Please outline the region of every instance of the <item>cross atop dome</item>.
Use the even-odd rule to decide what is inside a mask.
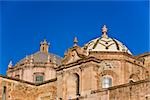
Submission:
[[[107,30],[108,30],[105,24],[102,29],[102,37],[104,38],[108,38],[107,34]]]

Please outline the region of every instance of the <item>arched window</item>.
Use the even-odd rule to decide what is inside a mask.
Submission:
[[[74,73],[75,74],[70,75],[67,80],[67,89],[68,99],[70,99],[77,96],[78,95],[79,97],[80,93],[80,78],[78,74]]]
[[[104,76],[102,79],[102,88],[108,88],[112,86],[112,78],[108,76]]]
[[[79,95],[79,83],[80,79],[79,81],[79,75],[77,74],[75,74],[76,78],[76,95]]]

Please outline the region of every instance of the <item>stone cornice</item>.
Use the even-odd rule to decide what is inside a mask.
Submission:
[[[0,75],[0,77],[6,79],[16,81],[21,83],[25,83],[29,85],[38,86],[43,85],[48,83],[57,81],[57,78],[56,78],[42,82],[43,83],[34,83],[22,80],[19,79],[6,76]]]
[[[57,68],[56,69],[57,71],[61,71],[60,70],[68,68],[73,66],[80,65],[80,64],[92,61],[99,63],[102,62],[100,60],[94,57],[88,57],[81,59],[71,63],[67,64],[63,64],[61,65]]]
[[[139,58],[144,57],[149,55],[150,57],[150,52],[146,52],[144,53],[136,56],[134,57]]]
[[[91,54],[98,53],[102,55],[122,55],[122,56],[129,57],[129,58],[132,58],[134,61],[131,61],[127,59],[119,59],[119,60],[124,60],[131,63],[139,66],[143,66],[143,64],[140,64],[140,63],[143,63],[141,61],[137,59],[137,57],[136,56],[131,55],[125,52],[102,52],[102,51],[92,51],[90,52]],[[109,59],[102,59],[102,60],[109,60]],[[110,60],[117,60],[117,59],[110,59]],[[141,62],[139,63],[139,62]]]
[[[90,50],[89,55],[92,54],[98,53],[103,55],[104,54],[111,55],[109,54],[114,55],[123,55],[137,60],[137,58],[144,57],[150,55],[150,52],[146,52],[142,54],[136,56],[128,54],[129,53],[123,52],[112,52],[98,51],[91,51]]]
[[[130,58],[132,58],[136,60],[137,60],[137,58],[145,56],[150,54],[150,53],[145,53],[141,55],[137,56],[133,56],[125,52],[110,52],[96,51],[91,51],[88,53],[92,54],[99,53],[97,54],[108,55],[121,55],[126,56]],[[38,66],[42,66],[40,67],[45,66],[49,65],[46,63],[41,63],[43,62],[39,63],[33,63],[32,66],[29,64],[31,63],[20,63],[20,64],[9,69],[6,71],[8,72],[21,69],[25,67],[31,67],[34,66],[32,67]],[[81,59],[71,63],[65,65],[66,66],[74,65],[74,64],[79,62],[83,62],[88,59],[88,58],[92,59],[91,58],[97,59],[95,57],[91,57],[90,54],[88,57],[84,57]],[[61,67],[64,66],[64,64],[61,65],[55,69],[63,68]],[[84,60],[84,61],[80,61],[83,60]],[[74,47],[73,49],[75,49]],[[51,64],[52,66],[52,63]]]
[[[107,51],[109,52],[103,51],[91,51],[90,50],[89,55],[92,54],[99,53],[100,54],[104,54],[111,55],[109,54],[114,55],[118,55],[116,54],[120,55],[124,55],[127,56],[131,58],[135,58],[134,59],[136,58],[132,55],[125,52],[113,52]]]
[[[106,89],[102,89],[94,90],[91,91],[91,94],[100,93],[98,92],[103,92],[111,90],[116,90],[114,89],[122,88],[126,87],[140,84],[145,83],[150,83],[150,79],[147,79],[138,81],[134,82],[131,82],[124,84],[119,85],[110,87]]]
[[[123,60],[132,64],[134,64],[140,67],[144,67],[144,66],[134,62],[132,62],[128,60]]]
[[[98,59],[92,56],[91,56],[84,58],[71,63],[65,65],[61,65],[55,69],[58,71],[60,71],[60,70],[68,68],[74,66],[79,65],[83,63],[90,62],[88,61],[93,61],[99,63],[102,61],[107,60],[109,60],[114,61],[112,60],[123,61],[128,62],[136,65],[140,67],[143,67],[143,65],[137,63],[129,60],[127,59]],[[135,57],[134,59],[136,60]]]
[[[28,68],[41,67],[42,68],[54,66],[52,63],[48,64],[49,63],[35,63],[31,64],[27,63],[23,63],[25,64],[21,64],[19,67],[19,65],[8,69],[7,72],[9,72],[22,69],[24,68]]]

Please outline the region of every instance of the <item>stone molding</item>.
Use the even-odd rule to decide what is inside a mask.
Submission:
[[[133,81],[128,83],[114,86],[110,87],[106,89],[101,90],[103,89],[93,90],[91,92],[91,94],[93,94],[106,91],[112,90],[124,87],[132,86],[144,83],[149,83],[150,85],[150,79],[144,79],[146,80],[142,80],[134,82]]]
[[[57,78],[56,78],[42,82],[43,83],[34,83],[22,80],[19,79],[6,76],[4,76],[0,75],[0,77],[6,79],[15,81],[19,82],[24,83],[35,86],[39,86],[52,82],[56,82],[57,80]]]

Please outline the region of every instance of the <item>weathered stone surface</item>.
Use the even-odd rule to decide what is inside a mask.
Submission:
[[[22,60],[18,63],[14,67],[10,66],[7,72],[7,76],[0,76],[0,100],[69,100],[129,100],[150,100],[150,53],[143,54],[138,56],[133,56],[127,48],[121,43],[116,40],[109,38],[106,33],[106,26],[104,32],[102,36],[103,39],[99,38],[88,43],[87,46],[88,52],[85,47],[81,47],[77,45],[77,40],[75,41],[75,45],[66,52],[65,56],[62,60],[62,64],[58,63],[58,60],[60,61],[60,59],[55,59],[55,55],[49,55],[48,50],[48,45],[45,41],[44,44],[40,49],[41,51],[36,54],[26,58]],[[35,82],[37,73],[39,75],[43,75],[44,80],[40,83]]]
[[[2,91],[4,86],[6,86],[6,94],[7,100],[45,100],[45,98],[49,98],[48,97],[50,98],[46,100],[50,100],[50,99],[53,100],[56,98],[56,92],[57,88],[56,87],[56,83],[55,81],[53,82],[48,83],[40,85],[41,86],[37,86],[33,84],[30,84],[19,81],[12,80],[4,78],[1,78],[0,83],[1,84],[3,85],[1,85],[0,90]],[[3,94],[1,93],[0,97],[1,95],[1,99]],[[3,82],[5,84],[2,84]]]

